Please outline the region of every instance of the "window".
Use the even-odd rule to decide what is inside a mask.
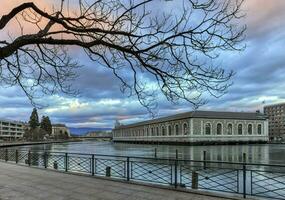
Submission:
[[[243,130],[241,129],[243,129],[242,124],[239,124],[238,127],[238,134],[241,135],[243,134]]]
[[[251,135],[252,135],[252,124],[249,124],[248,127],[248,134]]]
[[[233,125],[232,124],[228,124],[228,126],[227,131],[228,135],[232,135],[233,133]]]
[[[176,123],[175,128],[175,134],[178,135],[179,135],[179,127]]]
[[[223,124],[219,123],[217,125],[217,135],[221,135],[222,133],[222,125]]]
[[[206,123],[205,128],[205,133],[206,135],[210,135],[211,133],[211,124],[210,123]]]
[[[262,133],[262,128],[261,124],[258,124],[258,134],[261,135]]]
[[[146,135],[149,136],[149,128],[146,128]]]
[[[169,124],[168,129],[168,135],[172,135],[171,130],[171,126]]]
[[[183,131],[184,135],[187,135],[188,133],[188,128],[187,123],[184,123],[183,126]]]
[[[160,128],[156,127],[156,133],[158,137],[159,135],[159,129]]]
[[[165,127],[162,127],[162,135],[165,136],[166,135],[165,132]]]
[[[151,131],[151,135],[154,136],[154,128],[152,126]]]

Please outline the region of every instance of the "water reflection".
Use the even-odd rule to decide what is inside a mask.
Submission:
[[[35,145],[22,147],[14,147],[20,149],[26,149],[46,151],[69,152],[95,154],[116,155],[133,156],[154,157],[155,148],[157,151],[157,157],[170,158],[174,158],[176,154],[176,148],[178,151],[178,155],[180,159],[187,159],[202,160],[203,156],[203,151],[207,151],[207,160],[215,160],[235,162],[242,162],[242,154],[246,153],[248,162],[257,163],[285,164],[285,157],[283,156],[285,152],[285,145],[280,144],[280,145],[267,144],[257,145],[222,145],[200,146],[185,146],[163,145],[153,145],[131,144],[90,141],[85,141],[83,142],[74,142],[58,144]]]

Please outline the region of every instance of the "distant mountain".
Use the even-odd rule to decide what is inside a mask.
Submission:
[[[110,131],[113,129],[109,128],[92,128],[86,127],[78,128],[72,127],[68,127],[71,133],[71,134],[76,135],[84,135],[88,133],[88,132],[97,131]]]

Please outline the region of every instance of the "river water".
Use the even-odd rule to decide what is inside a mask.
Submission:
[[[172,145],[154,145],[132,144],[106,142],[90,141],[60,143],[54,144],[23,146],[15,147],[9,153],[4,148],[0,154],[0,159],[11,161],[15,161],[16,153],[15,148],[19,149],[18,162],[28,164],[30,156],[32,166],[46,167],[63,171],[76,172],[87,174],[94,174],[100,176],[107,176],[107,168],[110,168],[110,176],[123,179],[130,178],[130,180],[167,185],[179,184],[183,187],[190,188],[193,186],[193,175],[195,175],[199,189],[219,191],[219,192],[242,193],[244,192],[249,195],[272,198],[285,199],[285,168],[279,165],[275,166],[258,165],[248,164],[249,165],[208,162],[200,162],[186,161],[187,159],[196,160],[203,160],[203,151],[207,151],[207,160],[216,161],[243,162],[243,153],[246,153],[248,163],[272,164],[281,164],[285,166],[285,144],[259,144],[237,145],[178,146]],[[136,157],[154,157],[156,148],[157,158],[175,158],[177,150],[179,159],[185,159],[176,163],[172,160],[150,159],[142,159]],[[116,158],[105,155],[130,156],[131,158]],[[78,155],[73,153],[95,154],[95,156],[87,155]],[[31,154],[27,154],[27,150],[32,150]],[[62,152],[70,154],[56,153]],[[51,153],[46,154],[43,151]]]
[[[155,145],[133,144],[106,142],[101,142],[89,140],[90,141],[60,143],[54,144],[37,145],[18,147],[14,147],[20,149],[24,149],[62,152],[95,154],[114,155],[149,157],[154,157],[155,153],[155,149],[157,149],[157,157],[162,158],[174,158],[177,150],[178,152],[179,159],[185,159],[202,160],[203,156],[203,151],[207,151],[207,160],[219,161],[242,162],[242,156],[245,152],[247,156],[247,162],[253,163],[274,164],[285,164],[285,144],[259,144],[237,145],[219,145],[197,146],[186,146],[164,145]]]

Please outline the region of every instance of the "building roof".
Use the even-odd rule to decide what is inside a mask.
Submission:
[[[198,118],[219,119],[232,119],[253,120],[265,120],[267,119],[266,115],[263,114],[258,112],[230,112],[210,111],[190,111],[192,112],[187,112],[173,115],[165,117],[149,120],[136,123],[127,125],[122,125],[116,128],[128,128],[140,126],[150,124],[160,123],[163,122],[177,120],[188,118]]]
[[[66,125],[64,124],[52,124],[52,127],[66,127]]]
[[[285,105],[285,102],[281,103],[273,104],[265,105],[264,108],[271,107],[280,106]]]
[[[1,122],[5,122],[19,124],[24,124],[24,122],[20,121],[13,120],[5,119],[1,118],[0,121]]]

